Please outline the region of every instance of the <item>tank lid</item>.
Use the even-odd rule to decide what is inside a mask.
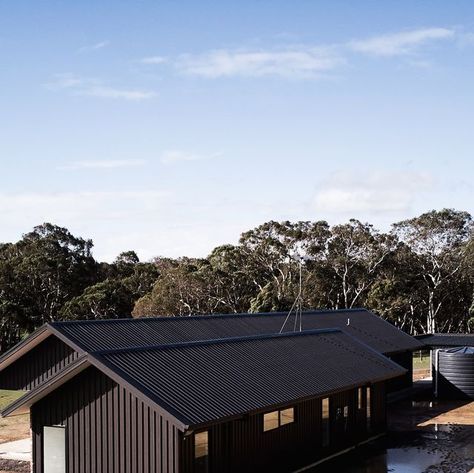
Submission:
[[[463,347],[457,347],[445,350],[446,353],[452,353],[465,354],[474,355],[474,347],[471,347],[465,346]]]

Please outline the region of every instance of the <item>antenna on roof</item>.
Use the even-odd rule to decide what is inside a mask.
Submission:
[[[297,261],[299,265],[299,280],[298,293],[287,315],[279,332],[281,335],[291,315],[294,311],[295,316],[294,323],[294,327],[293,329],[296,333],[297,327],[301,333],[302,329],[303,308],[302,297],[302,277],[303,257],[297,254]]]

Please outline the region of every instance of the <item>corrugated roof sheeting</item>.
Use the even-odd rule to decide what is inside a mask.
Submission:
[[[443,347],[474,346],[474,334],[446,333],[437,333],[435,334],[431,334],[423,335],[416,337],[422,343],[429,347],[431,346],[434,347],[438,346]]]
[[[287,315],[286,313],[247,314],[182,317],[167,317],[94,321],[59,322],[51,324],[58,330],[86,351],[92,351],[140,346],[157,345],[190,341],[253,335],[279,332]],[[423,344],[416,340],[374,314],[364,309],[355,310],[323,311],[304,312],[303,317],[303,330],[310,330],[331,327],[342,328],[376,350],[387,354],[399,351],[419,349]],[[292,332],[294,325],[294,315],[292,315],[285,327],[285,332]]]
[[[154,401],[173,410],[183,422],[191,426],[201,424],[311,397],[315,397],[354,386],[402,375],[405,370],[342,331],[306,332],[274,336],[251,337],[142,349],[113,351],[95,355],[119,375],[126,375],[154,397]]]

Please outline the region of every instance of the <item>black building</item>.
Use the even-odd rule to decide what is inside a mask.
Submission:
[[[3,416],[30,411],[33,437],[33,472],[38,473],[147,473],[156,472],[169,473],[292,471],[316,462],[382,433],[385,428],[385,382],[405,374],[406,370],[341,329],[308,330],[300,332],[243,336],[197,341],[181,341],[191,333],[191,326],[171,321],[157,324],[149,319],[137,322],[83,322],[55,324],[40,331],[31,339],[6,355],[0,362],[15,359],[2,372],[4,384],[26,383],[32,389],[3,411]],[[188,319],[198,333],[194,335],[203,337],[217,318]],[[11,368],[15,365],[25,367],[27,358],[31,364],[29,377],[22,377]],[[239,330],[237,324],[231,324],[230,333]],[[47,376],[43,361],[48,358]],[[255,315],[247,321],[260,321]],[[142,332],[134,327],[149,327]]]
[[[165,317],[95,321],[55,322],[44,326],[0,358],[0,389],[30,390],[36,387],[84,353],[109,349],[156,345],[273,333],[279,333],[283,328],[283,333],[293,332],[295,328],[293,317],[286,320],[288,313],[274,313],[220,315],[170,318]],[[321,329],[331,327],[340,328],[377,351],[385,355],[406,369],[406,373],[389,383],[388,390],[394,391],[409,387],[412,383],[412,353],[425,345],[369,311],[362,309],[347,310],[304,312],[302,319],[302,330]]]

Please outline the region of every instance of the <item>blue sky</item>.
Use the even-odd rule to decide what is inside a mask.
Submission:
[[[0,153],[1,165],[0,210],[0,241],[13,241],[44,220],[68,227],[74,233],[94,240],[96,258],[110,261],[122,250],[135,249],[143,260],[158,255],[203,256],[220,243],[236,242],[240,233],[267,220],[324,219],[336,224],[352,217],[371,222],[385,231],[392,222],[435,208],[452,207],[473,212],[474,39],[474,5],[469,1],[246,1],[87,1],[15,0],[0,3]]]

